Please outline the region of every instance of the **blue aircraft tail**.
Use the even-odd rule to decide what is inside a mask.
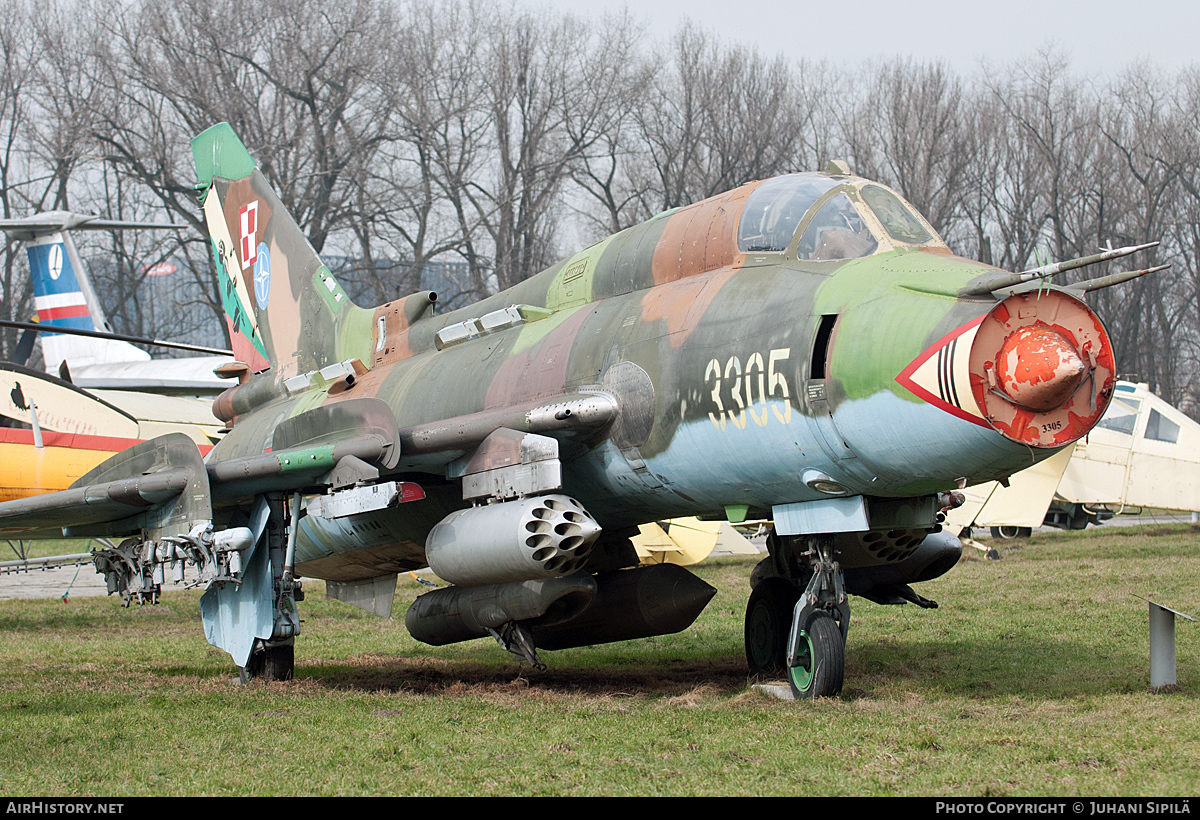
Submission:
[[[96,364],[150,360],[149,354],[128,343],[109,340],[100,340],[48,332],[51,328],[58,327],[92,330],[106,330],[102,311],[86,276],[77,273],[80,267],[79,257],[68,233],[56,232],[27,241],[27,250],[39,323],[48,329],[41,332],[43,353],[47,372],[56,373],[61,362],[68,361],[75,367]]]

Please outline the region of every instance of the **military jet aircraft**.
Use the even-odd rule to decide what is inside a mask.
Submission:
[[[784,671],[799,698],[836,694],[842,688],[850,593],[876,601],[935,606],[908,585],[947,572],[962,551],[957,539],[938,529],[940,512],[961,502],[958,487],[1005,477],[1081,438],[1103,415],[1115,386],[1112,347],[1103,325],[1079,295],[1146,272],[1117,273],[1072,290],[1040,284],[1050,267],[1012,274],[953,255],[925,220],[891,189],[852,175],[843,164],[745,185],[610,236],[530,279],[467,308],[436,315],[436,294],[421,291],[372,309],[356,307],[320,260],[227,123],[192,140],[203,206],[231,322],[271,365],[220,396],[213,410],[231,428],[206,459],[182,436],[162,436],[115,456],[60,493],[0,505],[0,533],[129,536],[118,548],[97,553],[96,565],[125,600],[154,600],[166,578],[207,587],[201,606],[206,635],[249,676],[288,677],[293,671],[300,575],[325,579],[334,596],[387,615],[398,572],[427,565],[453,585],[421,595],[405,614],[413,637],[437,645],[489,635],[519,657],[540,666],[540,651],[678,631],[689,625],[714,591],[680,566],[640,567],[629,538],[641,523],[683,516],[774,519],[768,557],[756,568],[746,618],[746,651],[753,672]]]

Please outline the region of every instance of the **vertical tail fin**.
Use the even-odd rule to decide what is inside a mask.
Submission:
[[[330,273],[228,124],[223,122],[201,133],[191,142],[200,185],[205,189],[203,207],[210,235],[235,354],[257,373],[269,366],[285,378],[318,369],[355,356],[369,362],[369,353],[347,352],[346,340],[364,336],[354,332],[362,324],[369,352],[371,312],[357,309]]]
[[[69,233],[57,232],[36,237],[26,243],[39,322],[47,329],[41,332],[43,356],[47,373],[57,374],[63,360],[78,369],[89,365],[150,360],[149,354],[126,342],[92,339],[49,332],[54,326],[92,330],[106,330],[103,314],[81,264]]]

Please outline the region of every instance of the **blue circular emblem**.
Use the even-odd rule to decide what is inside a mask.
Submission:
[[[264,243],[259,243],[254,264],[254,288],[257,305],[261,309],[266,309],[270,293],[271,267],[268,245]]]

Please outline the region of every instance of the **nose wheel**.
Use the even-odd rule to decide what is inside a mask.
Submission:
[[[840,630],[831,616],[822,610],[810,613],[804,627],[798,630],[795,656],[788,670],[788,680],[795,699],[809,699],[834,696],[841,692],[844,679],[844,661],[845,643]]]

